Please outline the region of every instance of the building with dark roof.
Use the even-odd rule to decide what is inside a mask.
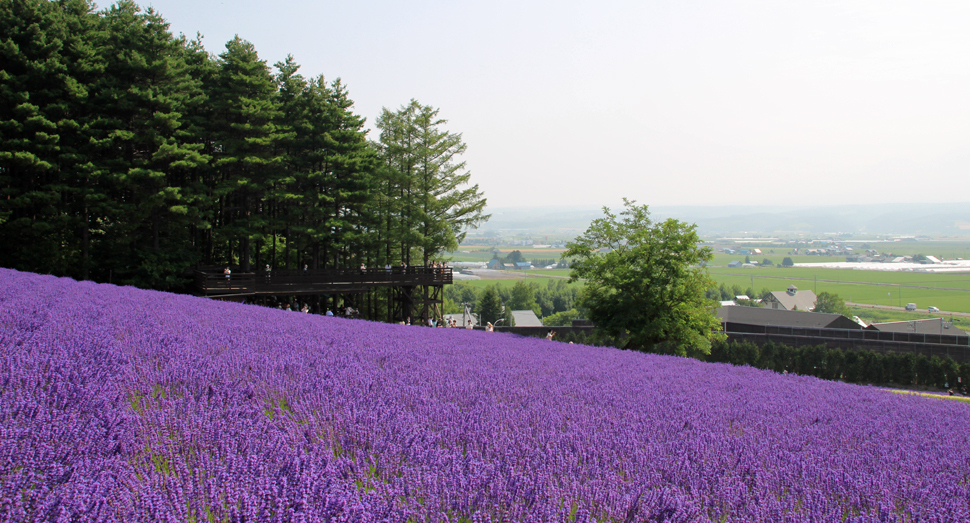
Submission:
[[[735,306],[718,308],[717,315],[723,324],[729,323],[735,325],[777,326],[794,327],[825,328],[862,330],[863,326],[839,314],[798,311],[752,307]]]
[[[872,323],[868,328],[885,332],[892,332],[941,335],[958,336],[970,336],[967,332],[952,326],[952,323],[944,321],[944,318],[927,319],[903,321]]]

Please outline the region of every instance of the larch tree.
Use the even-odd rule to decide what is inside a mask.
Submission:
[[[376,126],[381,130],[380,145],[383,157],[401,200],[400,214],[402,255],[409,264],[413,250],[426,265],[444,251],[455,248],[463,240],[468,229],[477,227],[490,217],[484,213],[486,201],[477,184],[470,185],[470,174],[460,156],[466,149],[460,134],[448,132],[442,128],[448,121],[438,117],[439,110],[413,100],[394,113],[384,108]]]

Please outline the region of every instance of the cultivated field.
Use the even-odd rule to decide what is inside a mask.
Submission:
[[[748,268],[708,267],[709,273],[719,284],[724,283],[729,286],[737,284],[743,288],[752,287],[756,292],[765,287],[777,291],[785,290],[789,285],[794,285],[800,289],[818,292],[835,292],[846,301],[879,305],[905,306],[908,302],[914,302],[925,311],[930,304],[946,311],[970,312],[970,274],[936,274],[835,269],[783,268],[778,267]]]
[[[944,274],[791,267],[728,268],[729,261],[744,260],[744,256],[717,253],[707,271],[718,284],[739,285],[744,289],[751,287],[757,292],[765,288],[777,291],[785,290],[791,284],[801,289],[836,293],[846,301],[863,304],[902,306],[914,301],[923,312],[931,305],[946,311],[970,313],[970,273]],[[528,272],[528,278],[541,282],[543,277],[568,277],[569,269],[535,269]],[[845,257],[802,256],[792,256],[794,263],[812,263]],[[779,254],[767,253],[750,257],[754,261],[761,261],[766,257],[778,265],[787,254]],[[516,279],[505,280],[484,280],[470,283],[478,288],[492,284],[511,285]],[[490,259],[492,255],[490,250],[478,253],[483,260]],[[949,247],[955,251],[961,243],[955,243]],[[507,254],[513,248],[507,247],[501,250]],[[456,259],[471,256],[455,254]],[[896,244],[911,247],[907,242]],[[524,279],[520,271],[517,279]]]
[[[139,521],[652,522],[967,521],[970,517],[970,405],[742,367],[459,329],[432,329],[338,319],[0,270],[0,518],[6,521]]]

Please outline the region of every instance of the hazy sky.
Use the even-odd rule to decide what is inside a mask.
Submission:
[[[203,34],[206,50],[218,54],[235,34],[251,42],[270,66],[292,53],[305,76],[340,77],[348,87],[357,112],[372,124],[382,107],[395,109],[413,99],[439,108],[449,131],[462,133],[468,149],[464,160],[493,207],[574,204],[614,205],[624,196],[650,205],[887,203],[892,202],[970,202],[970,1],[658,1],[426,1],[233,1],[141,0],[164,15],[174,33]]]

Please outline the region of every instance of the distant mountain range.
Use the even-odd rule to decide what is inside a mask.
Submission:
[[[824,206],[763,206],[756,208],[740,206],[658,206],[650,208],[654,219],[661,220],[669,217],[696,224],[701,236],[791,236],[842,233],[854,235],[894,235],[970,237],[970,203],[949,203],[945,204],[871,204]],[[547,235],[551,238],[572,237],[584,231],[592,220],[603,216],[601,207],[584,206],[559,207],[515,208],[489,208],[492,219],[473,235],[495,236],[526,235]],[[610,207],[615,212],[620,207]]]

